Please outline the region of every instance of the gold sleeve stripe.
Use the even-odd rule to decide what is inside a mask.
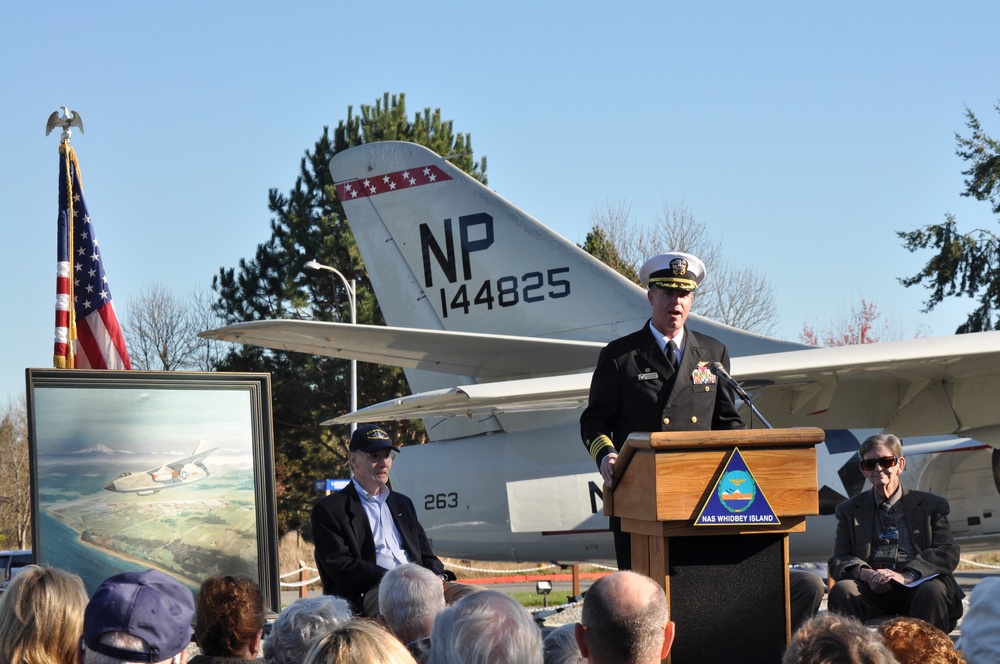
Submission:
[[[611,447],[614,451],[614,446],[612,442],[607,436],[603,434],[588,442],[588,449],[591,456],[595,461],[598,459],[598,453],[606,446]]]

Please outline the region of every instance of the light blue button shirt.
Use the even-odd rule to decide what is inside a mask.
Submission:
[[[373,535],[376,554],[376,564],[388,570],[411,561],[402,547],[399,532],[386,501],[390,492],[388,486],[382,486],[378,494],[374,496],[368,493],[356,480],[352,480],[360,498]]]

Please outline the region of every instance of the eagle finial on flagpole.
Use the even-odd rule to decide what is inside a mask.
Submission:
[[[50,134],[53,129],[61,127],[63,131],[61,137],[61,142],[68,142],[71,136],[71,127],[79,127],[81,134],[85,134],[81,116],[76,112],[62,105],[62,117],[57,110],[50,115],[46,124],[46,137]]]

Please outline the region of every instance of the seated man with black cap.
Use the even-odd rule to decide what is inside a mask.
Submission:
[[[349,601],[356,612],[366,616],[378,616],[378,584],[388,570],[405,563],[413,563],[429,569],[447,582],[456,579],[434,554],[411,500],[388,487],[390,469],[399,449],[393,445],[387,433],[376,425],[364,425],[351,435],[348,460],[352,473],[352,481],[343,489],[320,500],[313,508],[312,522],[316,561],[325,594],[341,596]]]
[[[127,572],[109,578],[100,585],[89,602],[85,611],[83,634],[83,664],[99,664],[137,662],[184,664],[187,660],[186,648],[191,640],[195,606],[191,591],[184,585],[156,569],[142,572]]]

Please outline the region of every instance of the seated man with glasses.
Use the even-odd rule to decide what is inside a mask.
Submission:
[[[901,441],[892,434],[877,434],[866,439],[859,448],[861,470],[873,487],[842,503],[836,508],[837,530],[833,555],[828,562],[830,577],[837,581],[829,593],[828,604],[831,611],[855,616],[863,620],[886,614],[904,615],[924,620],[947,633],[953,629],[963,610],[961,599],[965,596],[951,575],[959,561],[959,548],[953,541],[948,519],[950,508],[946,499],[931,493],[902,488],[899,477],[905,468]]]
[[[343,597],[350,602],[355,612],[371,617],[378,616],[378,584],[389,569],[407,563],[413,563],[429,569],[447,582],[456,579],[434,554],[424,530],[418,521],[414,505],[408,497],[388,488],[389,471],[399,449],[393,446],[387,432],[374,425],[365,425],[357,429],[351,436],[348,460],[352,473],[352,481],[343,489],[320,500],[313,508],[312,522],[316,561],[325,594]]]

